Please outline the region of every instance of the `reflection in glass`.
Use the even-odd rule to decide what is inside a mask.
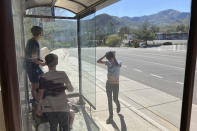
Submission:
[[[26,74],[24,68],[24,47],[25,49],[24,40],[23,23],[22,14],[23,16],[22,7],[24,5],[22,5],[21,1],[12,0],[13,21],[14,27],[15,45],[16,51],[17,67],[18,77],[20,96],[21,109],[22,127],[23,131],[27,131],[29,127],[29,117],[28,119],[29,111],[29,105],[28,96],[29,96],[28,92],[28,88],[29,88],[26,84]]]
[[[95,30],[95,18],[94,20],[95,14],[92,14],[80,20],[80,34],[81,50],[81,54],[82,72],[82,93],[85,98],[91,103],[92,103],[94,107],[96,104],[96,78],[96,67],[95,69],[96,63],[96,53]]]
[[[76,92],[77,93],[79,89],[78,86],[79,81],[78,76],[78,57],[77,53],[78,49],[77,50],[76,35],[76,21],[74,20],[68,20],[50,19],[50,21],[46,21],[38,18],[25,18],[25,37],[26,41],[32,37],[31,34],[30,30],[33,25],[40,25],[43,29],[43,35],[40,41],[39,40],[41,51],[41,59],[44,60],[45,56],[51,52],[52,53],[57,54],[59,59],[58,62],[57,70],[61,70],[66,72],[71,80],[72,83],[74,88],[74,92]],[[46,67],[47,66],[43,67],[44,72],[48,71]]]

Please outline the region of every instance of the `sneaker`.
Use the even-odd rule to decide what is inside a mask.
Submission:
[[[117,113],[119,113],[121,108],[120,109],[120,105],[118,106],[117,107]]]
[[[106,124],[111,124],[113,122],[113,118],[111,117],[110,117],[106,120]]]

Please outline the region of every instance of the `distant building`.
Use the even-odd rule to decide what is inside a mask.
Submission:
[[[134,34],[127,34],[129,35],[125,36],[122,42],[124,43],[128,43],[133,41],[134,37]]]
[[[188,38],[188,33],[186,32],[171,32],[169,33],[156,33],[156,40],[187,40]]]

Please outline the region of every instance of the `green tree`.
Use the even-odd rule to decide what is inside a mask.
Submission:
[[[134,38],[133,42],[132,42],[134,47],[137,48],[139,47],[139,42],[140,44],[139,40],[135,39]]]
[[[160,28],[154,25],[153,24],[150,28],[154,34],[155,33],[156,33],[160,31]]]
[[[181,24],[177,26],[176,29],[177,32],[185,32],[186,30],[186,26],[183,24]]]
[[[138,30],[134,32],[136,40],[137,39],[138,40],[142,40],[146,42],[146,44],[148,40],[152,40],[155,39],[155,34],[148,26],[148,22],[145,22],[142,27]]]
[[[32,18],[24,18],[24,27],[25,39],[27,40],[31,38],[32,38],[31,29],[33,25]]]
[[[121,38],[117,35],[109,35],[108,37],[107,35],[106,44],[107,46],[114,47],[120,46],[120,44]]]
[[[131,31],[129,27],[125,26],[126,27],[121,27],[118,33],[119,37],[120,35],[121,40],[123,40],[125,35],[126,34],[130,34]]]

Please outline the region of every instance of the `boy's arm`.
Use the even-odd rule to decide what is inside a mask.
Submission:
[[[121,67],[121,64],[118,63],[114,54],[114,61],[116,66]]]
[[[67,88],[69,92],[73,92],[74,90],[74,89],[71,83],[68,83],[67,86]]]
[[[39,61],[39,65],[44,66],[47,64],[44,62]]]
[[[32,61],[36,64],[43,66],[47,65],[45,63],[45,62],[42,61],[37,59],[38,58],[32,58]]]
[[[67,88],[69,92],[73,92],[74,89],[66,73],[65,74],[65,80]]]
[[[102,60],[107,56],[105,55],[96,61],[98,62],[96,63],[104,64],[106,62]]]

